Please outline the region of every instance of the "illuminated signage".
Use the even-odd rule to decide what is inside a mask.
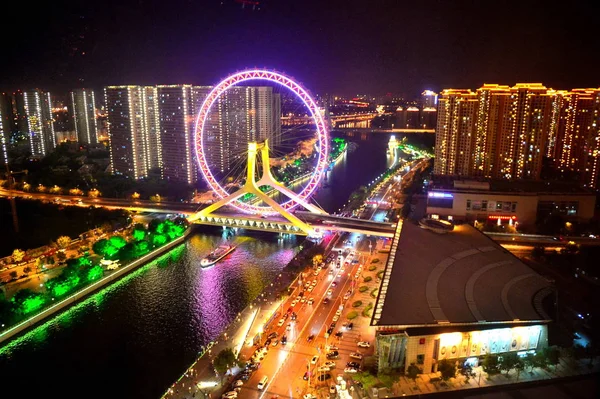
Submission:
[[[433,198],[453,198],[453,194],[448,193],[436,192],[428,192],[428,197]]]

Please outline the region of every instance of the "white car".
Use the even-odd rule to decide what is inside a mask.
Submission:
[[[308,292],[312,292],[312,291],[314,287],[312,286],[311,286],[308,288],[307,289]]]
[[[236,380],[234,384],[235,387],[239,387],[243,385],[244,384],[242,380]]]
[[[332,295],[333,291],[334,290],[330,289],[327,291],[327,295],[330,296]]]
[[[347,373],[357,373],[358,371],[357,369],[348,367],[344,369],[344,372]]]
[[[307,302],[306,301],[306,298],[304,297],[303,296],[300,302],[303,303]]]
[[[334,369],[336,365],[337,364],[333,361],[328,361],[324,363],[324,366],[331,368],[329,369]]]
[[[340,316],[342,312],[342,310],[340,309],[338,309],[335,314],[338,316]]]
[[[317,369],[318,372],[326,372],[330,371],[330,367],[324,366],[322,366]]]
[[[370,343],[365,341],[361,341],[357,343],[357,347],[358,346],[362,348],[368,348],[370,347]]]
[[[295,301],[292,301],[291,306],[292,307],[293,307],[297,304],[297,300],[293,300]]]
[[[222,398],[225,399],[233,399],[237,398],[238,394],[236,391],[229,391],[222,395]]]
[[[335,315],[332,319],[333,322],[337,322],[339,319],[339,315]]]
[[[313,286],[317,284],[317,280],[315,279],[314,279],[311,284],[312,286],[313,284]]]
[[[278,327],[284,326],[282,325],[285,323],[285,319],[281,318],[278,323],[277,326],[278,324]]]
[[[355,352],[352,353],[351,352],[349,356],[352,358],[362,360],[363,356],[362,354]]]
[[[290,331],[292,328],[292,324],[290,323],[289,322],[286,328],[287,331]]]
[[[318,354],[317,356],[316,354],[311,360],[311,364],[316,364],[319,358]]]

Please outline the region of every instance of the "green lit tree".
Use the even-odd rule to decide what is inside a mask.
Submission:
[[[46,300],[42,294],[35,292],[30,289],[25,288],[18,291],[11,299],[13,306],[17,313],[24,315],[34,312],[42,308]]]

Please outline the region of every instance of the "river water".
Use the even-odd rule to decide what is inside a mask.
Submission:
[[[275,234],[248,233],[231,238],[239,246],[228,258],[210,269],[199,268],[200,259],[226,238],[221,229],[203,226],[199,228],[184,244],[64,313],[0,349],[0,397],[123,398],[158,398],[195,359],[202,346],[210,342],[269,284],[274,280],[295,254],[302,238],[279,239]],[[328,212],[336,212],[347,200],[349,194],[361,185],[366,185],[391,164],[385,152],[389,134],[349,138],[359,145],[334,167],[315,200]]]

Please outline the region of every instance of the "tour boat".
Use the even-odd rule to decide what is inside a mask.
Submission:
[[[206,267],[210,266],[218,262],[231,252],[235,250],[236,246],[232,245],[221,245],[213,251],[211,253],[201,260],[201,266]]]

